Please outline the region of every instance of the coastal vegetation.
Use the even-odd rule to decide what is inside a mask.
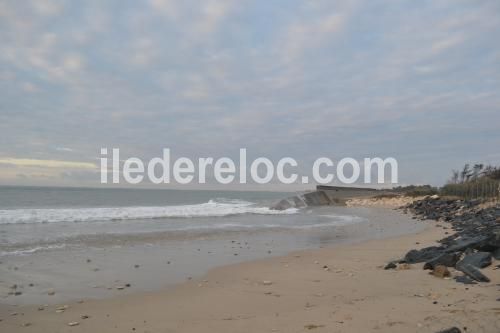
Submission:
[[[393,188],[393,191],[399,194],[404,194],[405,196],[416,197],[432,195],[436,195],[456,197],[463,199],[500,199],[500,167],[478,163],[474,164],[466,164],[459,170],[452,170],[452,175],[443,187],[434,187],[430,185],[417,185],[401,186]]]
[[[500,198],[500,167],[496,167],[491,165],[485,165],[478,163],[473,165],[465,164],[461,170],[453,170],[451,176],[446,185],[441,188],[440,193],[443,195],[456,196],[467,199],[490,198]]]

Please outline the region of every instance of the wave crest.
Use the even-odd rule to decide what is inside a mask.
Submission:
[[[145,206],[135,207],[108,207],[86,208],[48,208],[22,209],[0,210],[0,224],[33,223],[81,222],[110,221],[148,219],[171,218],[220,217],[247,214],[272,215],[294,214],[298,210],[293,208],[282,211],[272,210],[267,207],[260,207],[251,202],[231,199],[218,198],[201,204],[171,206],[149,207]]]

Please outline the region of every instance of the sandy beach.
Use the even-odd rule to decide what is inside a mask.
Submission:
[[[441,279],[428,274],[420,264],[406,266],[396,270],[383,270],[384,265],[390,260],[400,258],[410,248],[420,248],[431,245],[444,236],[445,230],[436,227],[434,222],[430,222],[425,230],[414,234],[347,245],[295,252],[288,255],[226,266],[210,270],[205,276],[156,292],[142,292],[100,300],[86,300],[47,306],[11,306],[3,304],[0,308],[0,331],[5,332],[307,332],[435,332],[455,326],[467,332],[500,332],[500,306],[497,299],[500,270],[495,270],[496,263],[484,270],[492,282],[469,285],[460,284],[449,278]],[[451,268],[452,277],[456,272]]]
[[[196,278],[201,277],[211,269],[233,264],[286,255],[290,252],[391,237],[419,232],[425,228],[425,223],[394,211],[377,207],[346,207],[332,206],[310,207],[283,214],[232,214],[240,209],[241,203],[231,203],[214,209],[229,213],[223,217],[163,218],[94,222],[83,222],[13,223],[0,225],[0,236],[4,238],[0,250],[0,303],[14,305],[60,304],[80,299],[110,298],[133,293],[157,291],[186,281],[189,277]],[[251,211],[275,212],[252,205],[244,208]],[[203,204],[193,207],[199,211],[213,209],[212,205]],[[167,209],[186,210],[186,205]],[[86,213],[81,209],[73,209],[71,213]],[[38,210],[39,214],[45,214],[47,210]],[[128,210],[136,208],[122,208]]]
[[[304,1],[158,0],[136,1],[0,0],[0,333],[368,333],[500,333],[500,44],[491,38],[500,35],[500,0],[470,1],[396,1],[316,0]]]

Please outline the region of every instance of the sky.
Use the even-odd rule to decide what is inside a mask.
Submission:
[[[100,1],[0,0],[0,185],[95,186],[99,184],[99,161],[101,147],[120,148],[122,157],[138,157],[146,160],[162,155],[162,148],[170,148],[174,156],[201,157],[237,157],[239,148],[247,148],[249,157],[263,156],[275,160],[287,156],[294,157],[305,171],[317,157],[328,157],[335,161],[345,157],[395,157],[399,162],[399,183],[443,185],[452,170],[468,163],[500,164],[500,2],[496,0],[446,0],[294,1],[202,0]]]

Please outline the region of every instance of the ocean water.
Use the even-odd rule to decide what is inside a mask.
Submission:
[[[359,217],[332,213],[328,215],[316,214],[313,219],[310,211],[293,208],[281,211],[269,209],[272,203],[290,195],[290,193],[266,192],[210,191],[176,190],[117,189],[61,188],[22,187],[0,187],[0,256],[20,254],[24,255],[39,251],[58,249],[69,246],[102,243],[126,237],[129,241],[155,237],[155,235],[186,237],[198,234],[214,234],[231,231],[262,231],[268,229],[302,229],[331,226],[360,221]]]
[[[39,304],[63,302],[81,298],[109,297],[129,292],[156,290],[192,277],[200,276],[213,267],[284,254],[294,251],[407,233],[423,228],[421,222],[402,217],[399,213],[389,210],[327,206],[278,211],[269,209],[271,204],[291,195],[292,193],[172,190],[0,187],[0,302],[11,304]],[[9,295],[9,286],[16,284],[21,296]],[[114,287],[118,284],[131,284],[131,288],[119,291]],[[49,295],[48,290],[56,290],[55,295]]]

